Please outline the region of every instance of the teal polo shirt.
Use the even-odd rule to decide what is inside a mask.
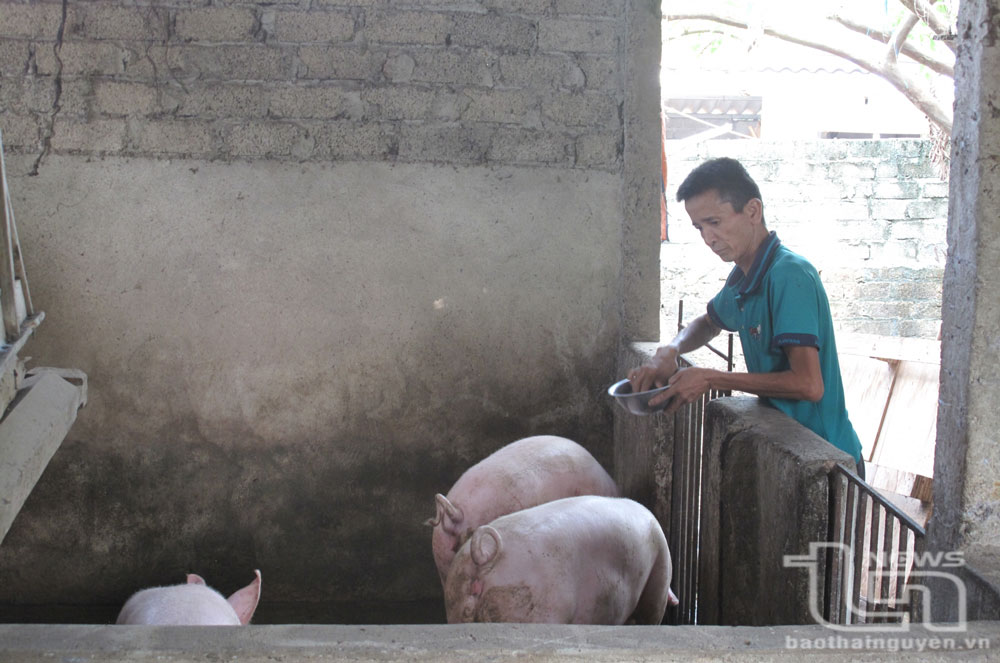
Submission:
[[[708,304],[708,314],[716,326],[739,334],[748,371],[754,374],[789,370],[789,361],[783,349],[791,345],[817,347],[825,393],[819,402],[760,397],[765,401],[790,416],[858,461],[861,457],[861,443],[848,417],[828,299],[816,269],[805,259],[784,247],[773,230],[759,249],[748,275],[735,266],[724,287]]]

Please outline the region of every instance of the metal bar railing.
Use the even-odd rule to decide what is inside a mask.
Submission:
[[[832,623],[847,624],[904,621],[909,614],[902,607],[918,541],[924,536],[923,528],[854,473],[836,465],[830,475],[829,524],[828,539],[833,545],[827,548],[824,618]],[[671,494],[672,524],[668,543],[674,558],[674,586],[680,601],[674,622],[678,624],[699,624],[699,553],[703,470],[702,461],[705,409],[709,401],[731,393],[713,391],[674,414],[674,452]],[[711,352],[725,359],[729,370],[733,369],[733,337],[730,333],[728,355],[710,346]],[[679,301],[678,330],[683,329],[683,301]],[[681,358],[681,367],[692,365]]]
[[[712,390],[700,399],[682,408],[674,414],[674,453],[671,492],[672,524],[668,543],[673,556],[674,578],[672,583],[680,602],[673,621],[678,624],[698,624],[699,558],[702,482],[702,461],[705,411],[708,401],[731,394],[727,391],[723,392]],[[728,355],[710,345],[705,346],[718,356],[726,360],[728,372],[733,370],[733,334],[728,334]],[[683,299],[678,304],[678,331],[683,330]],[[691,366],[682,357],[679,361],[682,367]]]
[[[830,474],[829,546],[827,555],[824,620],[839,624],[902,623],[909,619],[907,608],[903,602],[913,565],[916,547],[925,534],[924,528],[852,472],[838,465]]]
[[[671,492],[671,527],[668,540],[673,559],[674,577],[672,584],[680,602],[672,622],[678,624],[697,624],[698,620],[700,528],[702,499],[704,424],[706,405],[713,399],[730,395],[729,392],[711,390],[700,399],[680,409],[674,415],[674,453]],[[690,366],[688,362],[682,360],[682,366]]]
[[[668,544],[672,554],[672,563],[674,571],[674,579],[672,584],[679,599],[679,604],[674,622],[680,624],[690,624],[694,614],[695,598],[693,592],[696,585],[693,574],[697,572],[697,563],[692,561],[689,542],[692,517],[691,509],[697,510],[699,504],[689,502],[690,486],[695,478],[690,467],[689,434],[687,428],[691,406],[689,405],[675,413],[673,419],[673,456],[671,490],[671,504],[672,526],[670,531]]]

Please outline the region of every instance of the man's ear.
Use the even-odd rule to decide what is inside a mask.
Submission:
[[[749,199],[744,206],[743,212],[749,215],[758,223],[763,219],[763,205],[761,200],[757,198]]]

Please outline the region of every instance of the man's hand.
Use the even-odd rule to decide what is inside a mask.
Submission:
[[[661,387],[667,384],[669,379],[678,371],[678,354],[675,350],[665,347],[659,349],[649,361],[629,372],[627,376],[631,383],[633,394],[657,387]]]
[[[805,346],[792,346],[785,349],[790,365],[788,370],[766,373],[734,373],[699,367],[689,367],[678,370],[669,380],[670,388],[648,402],[651,408],[669,398],[673,399],[665,410],[665,414],[671,414],[686,405],[695,401],[711,389],[741,391],[771,398],[791,399],[815,402],[823,397],[824,389],[817,348]]]
[[[694,402],[711,389],[711,377],[718,372],[710,369],[695,367],[687,367],[677,371],[669,381],[670,387],[667,391],[650,400],[649,405],[653,407],[667,399],[672,398],[669,407],[665,410],[665,414],[671,414],[688,404]]]

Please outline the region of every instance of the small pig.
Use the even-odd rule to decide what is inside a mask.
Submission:
[[[261,575],[259,570],[255,570],[255,579],[247,586],[237,591],[227,599],[206,584],[202,578],[195,574],[188,574],[186,584],[144,589],[132,595],[125,604],[118,616],[116,623],[122,625],[244,625],[250,622],[259,601],[261,588]]]
[[[506,514],[561,498],[583,495],[619,496],[618,489],[613,480],[588,451],[577,443],[563,437],[543,435],[520,439],[503,447],[467,470],[446,495],[436,494],[436,516],[425,523],[433,527],[432,548],[440,579],[444,583],[450,563],[455,553],[476,528]]]
[[[620,625],[628,623],[661,624],[668,602],[676,602],[669,588],[672,571],[670,553],[660,525],[649,509],[630,499],[593,496],[564,498],[507,515],[477,529],[458,551],[448,572],[444,592],[448,623],[479,622],[518,622]]]

